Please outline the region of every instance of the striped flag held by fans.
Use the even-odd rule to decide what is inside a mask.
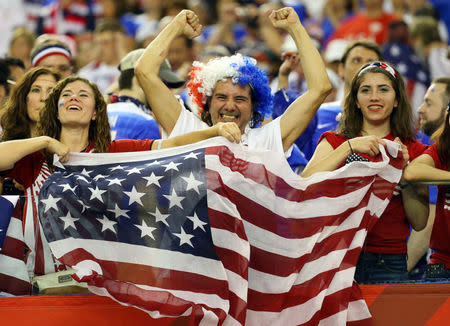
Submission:
[[[150,152],[103,154],[73,154],[70,162],[51,176],[41,188],[39,212],[42,226],[52,251],[59,261],[76,269],[75,278],[87,282],[92,292],[147,311],[152,317],[171,316],[190,316],[192,324],[263,325],[328,325],[361,324],[370,321],[370,314],[357,286],[353,284],[354,268],[368,229],[383,212],[401,175],[402,160],[396,143],[388,142],[388,153],[383,149],[378,162],[354,162],[335,171],[318,173],[306,179],[293,174],[283,156],[270,151],[255,151],[217,138],[187,146]]]
[[[22,218],[19,196],[0,196],[0,293],[14,295],[23,295],[31,293],[31,286],[26,266],[24,262],[25,249],[26,247],[24,241],[22,227]]]

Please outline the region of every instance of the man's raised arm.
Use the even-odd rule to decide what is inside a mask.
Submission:
[[[169,23],[147,47],[138,62],[135,68],[135,74],[146,96],[156,120],[169,136],[174,127],[182,108],[177,100],[168,88],[159,77],[158,74],[160,67],[167,56],[170,44],[177,36],[184,35],[193,38],[199,35],[202,27],[199,22],[198,18],[194,12],[187,10],[183,10]]]
[[[293,39],[297,47],[301,63],[307,84],[308,90],[291,104],[282,116],[280,122],[283,145],[284,150],[287,150],[302,133],[306,128],[314,116],[318,108],[332,89],[332,87],[327,75],[324,63],[321,57],[295,12],[292,8],[287,7],[272,12],[269,17],[275,27],[285,29]]]

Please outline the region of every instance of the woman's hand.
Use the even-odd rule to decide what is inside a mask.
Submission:
[[[216,130],[218,136],[222,136],[229,140],[229,141],[239,143],[241,140],[241,132],[239,128],[235,122],[219,122],[213,126]]]
[[[67,162],[69,158],[69,153],[70,151],[68,146],[55,139],[49,137],[49,142],[47,148],[48,151],[59,156],[59,161],[62,163]]]
[[[405,146],[397,136],[394,140],[396,142],[401,145],[402,152],[403,158],[403,168],[405,168],[409,163],[409,153],[407,148],[406,145]]]
[[[386,142],[381,138],[376,136],[370,135],[371,136],[367,136],[357,137],[349,140],[350,145],[353,152],[365,153],[370,155],[371,156],[375,156],[379,154],[380,152],[379,148],[379,144],[380,144],[386,147]]]

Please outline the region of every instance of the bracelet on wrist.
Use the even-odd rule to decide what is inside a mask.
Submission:
[[[351,145],[349,140],[347,140],[347,142],[349,146],[351,153],[352,155],[354,152]]]

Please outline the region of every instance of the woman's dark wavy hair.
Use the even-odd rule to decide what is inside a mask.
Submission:
[[[84,78],[76,76],[70,76],[58,82],[46,100],[44,108],[40,112],[40,120],[38,124],[38,134],[48,136],[60,140],[61,130],[62,126],[58,118],[58,103],[61,93],[65,87],[69,84],[77,81],[81,81],[90,86],[94,94],[96,114],[96,119],[91,121],[89,128],[89,141],[94,143],[95,152],[103,153],[108,151],[108,146],[111,141],[110,127],[107,114],[106,103],[96,84]]]
[[[450,114],[449,110],[450,106],[450,102],[446,112],[443,125],[433,134],[432,139],[437,140],[437,148],[438,154],[440,161],[446,165],[448,171],[450,168],[450,124],[449,122]]]
[[[55,81],[59,81],[60,77],[57,73],[50,69],[43,67],[37,67],[31,69],[23,75],[13,88],[12,92],[5,105],[4,112],[1,118],[2,136],[2,140],[5,141],[19,139],[31,138],[31,121],[28,115],[27,106],[27,97],[32,85],[40,75],[49,75],[54,77]]]
[[[373,62],[363,66],[354,77],[352,81],[350,90],[345,99],[342,116],[339,123],[338,129],[338,133],[348,138],[352,138],[360,136],[363,124],[363,117],[362,112],[357,105],[357,94],[362,81],[367,73],[380,73],[384,75],[390,80],[395,92],[398,104],[393,110],[390,116],[390,126],[391,132],[394,137],[398,137],[403,141],[414,138],[416,134],[414,128],[414,121],[412,109],[408,99],[403,79],[399,73],[392,65],[388,64],[396,73],[395,78],[389,71],[377,66],[373,66],[366,69],[365,68],[375,63]]]
[[[260,126],[264,119],[264,115],[263,117],[260,113],[254,109],[259,105],[259,102],[255,95],[253,88],[249,85],[250,87],[250,91],[252,111],[252,116],[250,120],[250,128],[254,128]],[[211,118],[211,116],[209,110],[210,110],[211,96],[209,96],[201,112],[201,120],[208,124],[210,126],[214,125],[213,124]]]

